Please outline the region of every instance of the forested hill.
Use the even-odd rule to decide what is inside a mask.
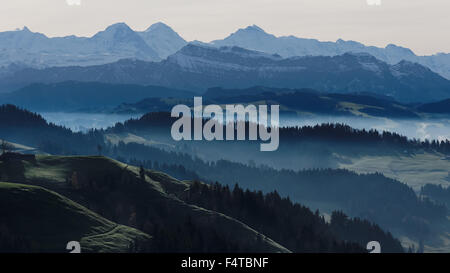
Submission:
[[[385,131],[381,132],[377,130],[356,129],[344,124],[336,123],[325,123],[320,125],[296,127],[284,127],[280,128],[280,149],[284,146],[291,148],[292,142],[313,141],[329,141],[354,145],[371,146],[381,146],[399,151],[412,150],[424,150],[441,152],[446,154],[450,154],[450,140],[430,140],[408,139],[407,137],[394,132]],[[118,133],[129,132],[138,134],[141,133],[149,133],[149,131],[165,133],[165,137],[170,139],[170,128],[177,118],[170,117],[170,113],[164,112],[154,112],[143,115],[140,119],[131,119],[106,130],[106,132]],[[249,127],[247,123],[246,128]]]
[[[390,230],[395,229],[414,237],[428,237],[431,233],[433,224],[446,219],[448,208],[425,199],[420,199],[412,189],[403,183],[386,177],[381,174],[359,174],[346,170],[323,169],[298,171],[286,170],[278,170],[265,166],[249,166],[244,164],[223,160],[215,162],[205,162],[198,158],[193,158],[188,154],[170,153],[154,148],[131,143],[119,145],[115,150],[115,156],[121,160],[126,160],[126,153],[132,152],[130,164],[141,165],[145,167],[164,171],[181,179],[199,179],[211,182],[217,181],[224,185],[232,186],[236,183],[245,188],[260,190],[267,193],[276,189],[281,196],[288,196],[296,202],[304,203],[327,204],[335,208],[341,208],[348,214],[370,220]]]
[[[365,247],[366,241],[377,239],[385,245],[384,252],[404,252],[398,241],[375,225],[338,214],[329,225],[324,218],[304,207],[292,203],[287,199],[281,199],[276,192],[265,195],[261,193],[250,193],[236,187],[232,194],[227,188],[216,185],[212,188],[203,184],[179,181],[163,173],[128,165],[103,157],[88,157],[36,156],[32,163],[26,160],[12,160],[0,157],[0,177],[7,177],[10,182],[41,186],[45,187],[69,198],[62,197],[65,203],[78,207],[82,205],[86,215],[98,214],[102,217],[119,224],[133,227],[145,233],[138,236],[150,235],[152,239],[149,251],[164,252],[304,252],[366,252]],[[21,208],[22,217],[32,223],[18,230],[13,228],[18,224],[10,213],[0,215],[3,227],[0,231],[0,242],[9,229],[22,243],[8,242],[11,251],[40,251],[39,246],[43,249],[56,249],[53,245],[45,245],[45,240],[39,241],[41,245],[31,249],[26,248],[33,243],[34,238],[48,236],[45,229],[35,229],[46,225],[41,219],[23,209],[27,204],[58,212],[51,220],[55,222],[64,221],[76,210],[69,208],[67,211],[58,207],[62,202],[46,202],[44,198],[32,198],[25,189],[19,196],[13,183],[1,188],[0,195],[6,198],[20,197],[25,203],[21,206],[14,201],[14,208]],[[54,237],[51,244],[66,244],[65,237]],[[70,224],[75,228],[77,223],[69,222],[64,223],[65,231],[70,230]],[[92,227],[88,226],[80,236],[87,236]],[[107,237],[99,243],[107,243],[111,238]],[[31,228],[35,237],[28,237]],[[350,229],[352,236],[342,231]],[[277,237],[280,241],[273,240],[271,236]],[[32,172],[33,176],[24,175]],[[42,189],[38,192],[49,192]]]
[[[394,239],[390,233],[386,233],[378,226],[366,220],[362,220],[358,218],[352,219],[343,213],[338,211],[333,212],[329,224],[325,223],[324,219],[320,217],[318,210],[314,213],[309,209],[297,203],[293,203],[289,198],[283,198],[275,191],[264,195],[261,191],[245,191],[236,184],[231,190],[228,186],[223,186],[217,183],[210,185],[194,182],[187,193],[184,193],[182,199],[200,206],[218,211],[247,223],[251,226],[256,227],[264,233],[285,246],[298,252],[307,252],[310,247],[318,242],[308,239],[319,236],[328,237],[332,234],[344,240],[356,242],[362,245],[367,244],[368,238],[372,238],[382,244],[385,251],[390,252],[404,252],[399,240]],[[326,241],[322,239],[319,243],[321,248],[325,247]]]
[[[12,105],[0,105],[0,138],[13,142],[19,143],[30,146],[51,154],[92,154],[96,150],[98,145],[102,145],[104,142],[103,134],[99,131],[91,131],[86,134],[80,133],[73,133],[70,129],[47,122],[43,117],[39,115]]]
[[[165,137],[170,141],[170,127],[177,118],[170,117],[170,113],[160,112],[145,114],[139,119],[132,119],[105,130],[92,130],[86,134],[72,132],[66,128],[49,123],[39,115],[12,105],[1,105],[0,110],[0,137],[18,141],[30,145],[43,145],[54,146],[50,152],[67,153],[81,153],[88,154],[97,150],[97,145],[104,144],[103,133],[117,133],[128,132],[137,133],[151,131],[165,133]],[[410,139],[399,134],[385,131],[380,133],[376,130],[355,129],[347,125],[341,124],[322,124],[314,126],[292,127],[284,127],[280,129],[280,146],[285,142],[287,147],[292,142],[299,142],[307,140],[322,140],[365,145],[385,145],[399,150],[410,149],[425,149],[450,154],[450,140],[436,141]],[[65,144],[69,141],[72,143],[73,148],[68,150]]]

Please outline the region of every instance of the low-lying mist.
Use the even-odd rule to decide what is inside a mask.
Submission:
[[[415,138],[423,140],[427,139],[431,140],[435,139],[440,140],[450,139],[450,117],[446,116],[432,116],[420,119],[400,119],[377,117],[365,117],[323,116],[292,117],[282,116],[280,122],[282,126],[312,126],[324,123],[340,123],[348,125],[356,129],[375,129],[381,132],[384,131],[394,132],[406,136],[411,139]]]
[[[98,113],[81,113],[75,112],[71,113],[61,112],[41,112],[40,115],[46,120],[51,123],[58,125],[63,126],[70,129],[75,132],[85,132],[91,129],[105,129],[114,125],[119,122],[123,122],[132,118],[139,118],[142,114],[120,114]]]
[[[450,139],[450,116],[430,116],[419,119],[401,119],[378,117],[362,117],[340,116],[326,116],[310,115],[291,117],[293,116],[280,115],[280,123],[282,127],[296,126],[315,125],[325,123],[338,123],[345,124],[357,129],[375,129],[379,131],[388,131],[397,133],[411,138],[415,138],[423,140],[427,139],[432,140],[432,139],[441,140]],[[118,122],[123,122],[132,118],[139,118],[142,114],[119,114],[97,113],[86,113],[42,112],[41,115],[48,121],[57,125],[65,126],[75,132],[84,132],[92,128],[97,129],[105,129],[114,125]]]

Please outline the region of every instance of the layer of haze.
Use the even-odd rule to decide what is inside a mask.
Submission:
[[[392,43],[410,48],[420,55],[427,55],[439,52],[450,52],[450,20],[448,14],[450,7],[450,0],[380,0],[367,0],[15,0],[13,1],[2,1],[0,9],[0,31],[12,30],[26,26],[33,31],[40,32],[50,36],[64,36],[69,35],[90,36],[109,25],[119,22],[125,22],[135,30],[143,30],[153,23],[161,20],[172,27],[187,40],[209,41],[223,38],[240,28],[254,24],[277,36],[290,35],[327,41],[334,41],[339,38],[359,41],[368,45],[383,46]]]
[[[423,140],[427,139],[432,140],[440,140],[450,139],[450,120],[445,117],[431,117],[427,119],[418,120],[414,119],[399,119],[377,118],[324,116],[306,117],[286,117],[282,115],[280,119],[281,126],[312,126],[324,123],[337,123],[346,124],[354,128],[370,130],[375,129],[381,132],[384,131],[396,132],[409,138],[415,138]],[[87,131],[92,128],[101,129],[113,126],[118,122],[123,122],[131,118],[138,119],[142,114],[112,114],[90,113],[84,113],[42,112],[41,115],[49,122],[69,128],[74,131]]]

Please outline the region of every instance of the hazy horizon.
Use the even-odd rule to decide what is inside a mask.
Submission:
[[[22,28],[26,25],[31,31],[42,33],[50,37],[57,37],[73,35],[89,37],[115,23],[125,22],[133,29],[139,31],[145,30],[152,24],[160,21],[170,26],[188,41],[199,40],[205,42],[224,38],[238,29],[254,24],[259,26],[269,33],[279,36],[292,36],[317,39],[321,41],[351,40],[378,47],[384,47],[390,43],[412,49],[417,55],[429,55],[441,52],[450,53],[450,37],[445,31],[450,28],[450,22],[447,18],[447,12],[450,8],[450,1],[440,0],[421,1],[417,0],[348,0],[344,1],[328,0],[247,0],[243,1],[231,0],[227,1],[211,0],[157,0],[153,1],[135,0],[127,1],[111,0],[17,0],[3,3],[0,16],[8,20],[0,20],[0,31],[8,31]]]

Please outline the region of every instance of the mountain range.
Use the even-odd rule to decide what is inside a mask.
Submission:
[[[84,66],[109,63],[127,58],[149,61],[158,61],[177,51],[187,43],[187,42],[176,33],[169,27],[162,23],[158,23],[154,24],[144,31],[140,32],[132,30],[129,26],[124,23],[118,23],[108,27],[89,38],[72,36],[50,38],[40,33],[31,32],[26,26],[21,30],[2,32],[0,34],[0,67],[7,67],[12,64],[37,68],[74,65]]]
[[[212,87],[233,88],[246,88],[254,86],[260,86],[284,88],[311,88],[322,92],[345,93],[359,93],[364,92],[391,97],[402,103],[429,102],[450,98],[450,81],[420,64],[404,61],[394,65],[388,64],[366,53],[347,53],[336,56],[309,56],[284,58],[276,54],[270,54],[237,47],[218,47],[196,44],[188,44],[161,62],[149,62],[129,59],[107,64],[83,67],[77,66],[43,68],[45,69],[28,68],[5,74],[0,79],[0,90],[4,92],[21,88],[33,83],[54,83],[68,81],[112,83],[117,84],[133,84],[162,86],[201,93]]]
[[[367,46],[361,43],[354,41],[346,41],[339,39],[335,42],[324,42],[314,39],[299,38],[294,36],[287,36],[277,37],[266,32],[258,26],[254,25],[239,30],[233,33],[224,39],[220,40],[212,41],[211,44],[217,46],[238,46],[248,49],[260,51],[273,54],[278,54],[283,57],[304,56],[334,56],[341,55],[348,52],[361,53],[367,53],[389,64],[396,64],[404,60],[421,64],[429,68],[447,78],[450,78],[450,54],[440,53],[429,56],[418,56],[410,49],[392,44],[390,44],[383,48],[372,46]]]
[[[83,37],[71,36],[50,38],[40,33],[31,32],[26,26],[21,30],[0,32],[0,72],[10,65],[19,65],[37,68],[57,66],[68,66],[77,65],[84,66],[102,64],[113,62],[126,58],[148,61],[160,61],[175,53],[188,43],[188,42],[168,26],[161,22],[154,24],[144,31],[134,31],[124,23],[118,23],[110,26],[91,37]],[[277,37],[266,32],[258,26],[253,25],[238,30],[222,40],[216,40],[209,43],[197,42],[217,47],[228,46],[236,46],[248,49],[279,55],[285,58],[297,56],[337,56],[348,52],[359,53],[367,53],[389,64],[396,64],[404,60],[421,64],[450,79],[450,54],[440,53],[429,56],[418,56],[410,49],[391,44],[383,48],[369,46],[353,41],[345,41],[340,39],[335,42],[324,42],[314,39],[299,38],[294,36],[287,36]]]

